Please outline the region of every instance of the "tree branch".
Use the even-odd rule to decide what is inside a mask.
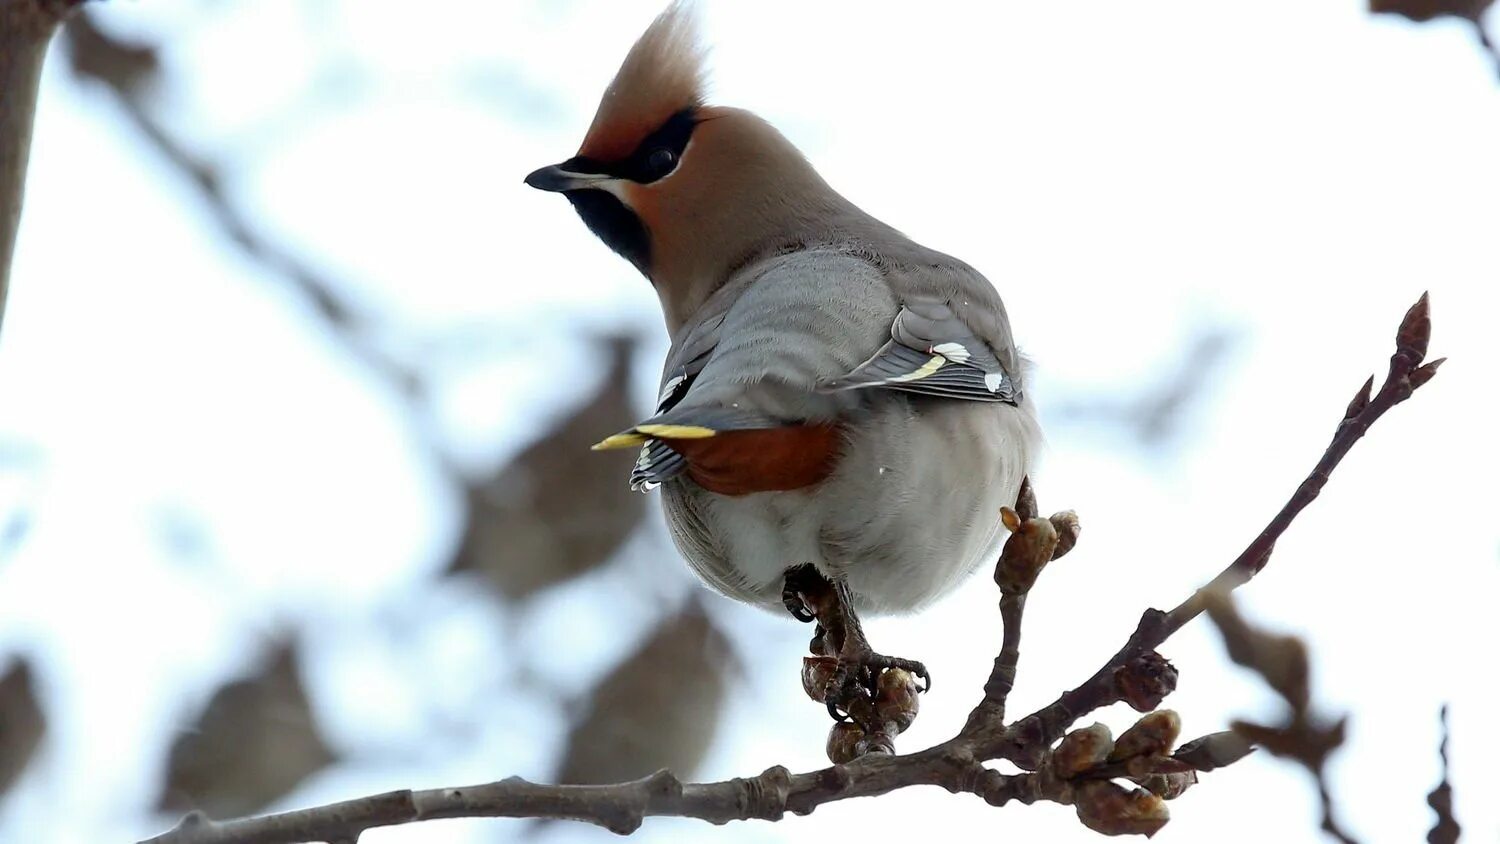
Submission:
[[[1135,656],[1151,651],[1204,611],[1209,596],[1227,593],[1251,580],[1266,565],[1277,541],[1299,514],[1321,493],[1332,472],[1374,422],[1432,378],[1445,359],[1440,358],[1423,365],[1431,330],[1428,297],[1425,292],[1406,314],[1397,333],[1397,350],[1392,356],[1387,376],[1379,392],[1370,397],[1374,377],[1366,381],[1351,401],[1324,454],[1290,499],[1240,555],[1206,585],[1168,612],[1148,608],[1127,643],[1087,681],[1006,731],[1005,743],[997,749],[1001,756],[1019,764],[1032,758],[1039,748],[1056,741],[1068,726],[1087,713],[1125,699],[1114,674]]]
[[[1077,520],[1069,512],[1041,520],[1026,496],[1003,515],[1012,532],[995,573],[1002,592],[1005,641],[983,698],[957,736],[928,749],[902,756],[873,753],[849,762],[797,775],[776,766],[755,777],[686,785],[664,770],[638,781],[610,785],[539,785],[515,778],[473,787],[391,792],[316,808],[218,823],[194,812],[173,829],[143,844],[289,844],[307,841],[354,842],[365,829],[439,818],[466,817],[535,817],[586,821],[623,834],[636,830],[646,816],[667,815],[698,818],[715,824],[750,819],[779,820],[785,813],[806,814],[826,803],[928,784],[975,795],[993,805],[1044,800],[1074,806],[1085,826],[1109,834],[1152,834],[1168,820],[1163,800],[1179,796],[1204,773],[1240,758],[1250,749],[1241,734],[1218,733],[1187,743],[1171,754],[1180,721],[1172,711],[1152,711],[1114,741],[1103,724],[1074,732],[1053,748],[1074,720],[1105,705],[1124,700],[1140,711],[1153,710],[1175,686],[1176,671],[1153,650],[1183,626],[1262,570],[1282,533],[1319,494],[1337,465],[1375,421],[1431,378],[1442,360],[1422,365],[1431,329],[1425,293],[1403,319],[1386,381],[1372,397],[1368,381],[1351,402],[1323,456],[1288,501],[1238,557],[1207,584],[1169,612],[1148,609],[1125,645],[1088,680],[1061,695],[1055,702],[1011,724],[1004,724],[1004,706],[1018,662],[1022,600],[1047,562],[1068,550],[1077,536]],[[983,766],[986,761],[1004,758],[1027,770],[1010,776]],[[1301,699],[1295,683],[1276,686],[1293,701]],[[1112,781],[1130,779],[1148,790],[1126,789]]]
[[[53,35],[62,21],[80,4],[81,0],[0,0],[0,322],[3,318],[9,284],[10,270],[24,197],[24,186],[42,64]]]

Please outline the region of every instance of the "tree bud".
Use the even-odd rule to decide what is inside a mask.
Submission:
[[[1162,756],[1168,754],[1180,732],[1180,719],[1177,713],[1171,710],[1161,710],[1145,715],[1120,736],[1108,758],[1112,762],[1124,761],[1139,756]]]
[[[1160,797],[1140,789],[1127,789],[1109,780],[1090,780],[1079,785],[1074,798],[1075,809],[1080,820],[1090,829],[1106,835],[1140,834],[1150,838],[1169,821],[1169,811]]]
[[[1108,727],[1100,722],[1089,727],[1073,730],[1065,736],[1052,753],[1053,769],[1060,778],[1068,779],[1102,765],[1108,758],[1114,746],[1112,735]]]

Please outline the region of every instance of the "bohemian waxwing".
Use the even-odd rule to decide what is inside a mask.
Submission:
[[[671,335],[656,414],[595,448],[640,447],[630,486],[643,492],[660,487],[671,536],[697,575],[724,595],[834,625],[824,614],[831,600],[845,619],[828,650],[869,679],[884,665],[919,665],[871,653],[853,611],[910,611],[938,598],[996,555],[1003,531],[997,511],[1015,502],[1040,438],[1005,309],[994,287],[971,266],[914,242],[841,197],[778,130],[748,111],[705,104],[700,53],[690,6],[678,2],[656,19],[632,48],[607,90],[576,157],[527,175],[528,186],[563,193],[592,231],[651,280]]]

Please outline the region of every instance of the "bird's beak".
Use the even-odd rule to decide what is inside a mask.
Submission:
[[[525,183],[534,188],[545,191],[560,192],[589,188],[603,188],[605,183],[614,179],[607,174],[571,172],[558,165],[551,165],[535,170],[525,178]]]

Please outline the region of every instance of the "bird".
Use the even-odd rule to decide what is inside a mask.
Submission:
[[[688,565],[708,586],[728,597],[818,624],[812,650],[838,659],[826,697],[835,719],[885,669],[900,666],[932,681],[921,662],[878,654],[862,630],[861,616],[914,612],[951,591],[996,554],[1005,534],[998,512],[1015,504],[1042,437],[1007,311],[995,286],[965,262],[917,243],[839,194],[785,135],[751,111],[708,103],[695,5],[679,0],[666,8],[634,43],[604,94],[576,155],[525,176],[527,186],[564,195],[593,234],[635,267],[653,286],[671,339],[653,415],[598,442],[595,449],[640,448],[629,483],[637,491],[659,490],[669,533]]]

